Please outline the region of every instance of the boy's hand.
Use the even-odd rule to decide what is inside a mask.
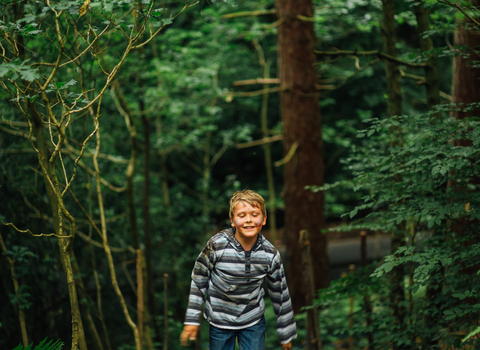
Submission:
[[[287,342],[289,343],[282,344],[282,349],[285,350],[291,350],[292,348],[292,344],[291,342]]]
[[[180,341],[182,346],[188,346],[188,340],[192,340],[191,341],[195,340],[199,329],[199,326],[191,325],[185,325],[180,337]]]

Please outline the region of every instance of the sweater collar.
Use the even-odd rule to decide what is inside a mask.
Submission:
[[[235,237],[236,228],[230,228],[224,231],[224,232],[229,242],[230,241],[231,242],[233,247],[238,251],[244,251],[244,249],[238,240]],[[253,246],[252,245],[251,251],[255,251],[262,245],[264,238],[259,232],[257,239]]]

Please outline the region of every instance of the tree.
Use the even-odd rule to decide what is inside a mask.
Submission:
[[[123,4],[121,13],[132,14],[132,24],[128,24],[117,16],[116,1],[109,2],[97,9],[86,0],[80,8],[75,0],[53,4],[48,1],[44,4],[24,1],[5,4],[6,20],[2,29],[2,40],[7,47],[2,55],[3,63],[0,67],[0,76],[5,77],[1,84],[6,95],[10,97],[11,106],[16,108],[28,125],[28,131],[22,133],[29,141],[36,154],[50,204],[55,233],[45,234],[34,234],[30,229],[22,230],[11,224],[17,231],[38,237],[53,236],[58,238],[61,259],[67,280],[72,318],[72,349],[87,348],[79,309],[76,284],[71,263],[72,247],[76,233],[76,222],[65,200],[67,194],[74,196],[72,189],[79,165],[90,140],[96,135],[97,145],[94,161],[102,228],[101,235],[112,275],[112,283],[121,303],[125,316],[133,331],[137,350],[142,348],[137,326],[131,319],[122,295],[116,282],[115,273],[106,235],[105,220],[100,185],[100,172],[97,160],[100,149],[100,127],[101,103],[105,92],[112,82],[128,55],[134,50],[138,50],[148,43],[167,25],[172,23],[172,17],[151,23],[156,17],[155,2],[149,2],[144,8],[142,4]],[[100,63],[101,51],[98,47],[113,35],[124,35],[123,46],[110,69],[108,62]],[[87,54],[92,54],[104,76],[100,89],[88,89],[82,73],[90,64]],[[75,121],[77,115],[91,114],[94,126],[83,140],[75,140],[67,131]],[[53,43],[53,52],[37,46],[40,41]],[[78,142],[79,148],[66,153],[70,138],[72,143]],[[68,163],[63,157],[69,153],[75,153],[74,162]],[[99,30],[93,23],[103,20],[103,29]],[[148,25],[156,28],[144,37]],[[196,3],[184,6],[180,13]],[[74,87],[80,79],[80,89]],[[26,64],[32,59],[37,62]]]
[[[281,82],[281,110],[283,125],[283,138],[285,159],[284,174],[285,225],[287,252],[287,271],[294,309],[298,311],[305,301],[300,274],[301,268],[300,249],[298,241],[300,231],[305,229],[310,233],[311,247],[314,258],[313,265],[316,276],[316,288],[328,287],[329,282],[326,238],[321,231],[324,227],[324,198],[322,193],[313,193],[306,190],[305,186],[314,185],[321,186],[323,182],[323,158],[321,122],[317,88],[317,76],[315,64],[315,38],[312,21],[313,9],[311,0],[276,0],[277,15],[280,22],[278,29],[279,77]]]

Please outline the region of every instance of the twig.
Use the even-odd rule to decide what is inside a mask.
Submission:
[[[242,80],[233,82],[233,86],[242,86],[246,85],[263,84],[261,85],[270,84],[281,84],[280,79],[276,78],[267,78],[269,79],[261,78],[258,78],[254,79]]]
[[[480,22],[475,19],[468,14],[466,12],[461,6],[455,3],[453,3],[447,0],[436,0],[439,2],[448,5],[457,9],[463,13],[464,15],[478,26],[480,26]]]
[[[313,17],[309,17],[301,15],[297,15],[296,18],[302,21],[311,22],[315,22],[315,18]]]
[[[6,226],[12,226],[17,232],[24,233],[29,233],[31,236],[36,237],[55,237],[63,239],[69,239],[72,237],[69,235],[58,235],[53,233],[49,234],[42,234],[44,233],[39,234],[35,234],[29,229],[23,230],[18,228],[12,223],[6,223],[1,220],[0,219],[0,223]]]
[[[285,87],[277,87],[273,88],[269,88],[256,91],[248,92],[228,92],[227,95],[227,99],[230,100],[234,98],[232,97],[249,97],[258,96],[271,93],[283,91],[288,89]]]
[[[277,167],[285,164],[289,162],[293,157],[299,145],[299,141],[295,141],[292,145],[286,156],[281,160],[274,163],[275,166]]]
[[[276,9],[272,9],[270,10],[266,10],[250,11],[246,11],[233,13],[222,15],[221,18],[231,18],[244,17],[259,16],[264,15],[275,14],[276,13]]]
[[[132,50],[137,49],[142,47],[152,40],[155,36],[159,34],[160,32],[166,25],[164,24],[148,39],[142,43],[138,45],[134,46],[132,46]],[[178,13],[172,18],[175,18],[182,14],[187,8],[192,7],[198,4],[199,2],[200,1],[196,1],[190,4],[186,4],[179,13]]]
[[[77,235],[86,242],[92,244],[92,245],[103,249],[103,244],[92,239],[85,234],[80,231],[76,231]],[[132,248],[134,247],[129,246],[125,248],[118,248],[110,246],[109,245],[110,250],[114,252],[125,252],[129,251],[132,252],[136,251]]]
[[[415,64],[404,61],[389,55],[383,52],[379,51],[368,51],[346,50],[338,50],[334,51],[313,51],[319,55],[341,55],[345,56],[354,55],[377,55],[382,58],[398,63],[398,64],[416,68],[423,67],[427,66],[427,63],[421,63]]]
[[[255,146],[262,145],[270,143],[277,141],[279,141],[283,139],[283,135],[276,135],[276,136],[265,138],[258,140],[253,141],[245,143],[237,144],[236,147],[237,149],[241,149]]]
[[[24,133],[26,132],[21,131],[17,131],[13,130],[0,126],[0,130],[6,133],[16,136],[20,136],[28,139],[30,136],[31,135]],[[36,138],[33,136],[31,136],[32,140],[35,141],[36,141]]]

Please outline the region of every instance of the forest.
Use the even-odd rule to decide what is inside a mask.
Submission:
[[[266,199],[268,221],[261,233],[282,253],[298,331],[292,349],[480,349],[480,0],[1,0],[0,33],[0,350],[159,350],[182,349],[179,339],[187,305],[193,264],[210,236],[229,226],[229,201],[235,190],[254,189]],[[267,296],[266,349],[282,349],[275,330],[275,316]],[[208,349],[207,321],[189,348]],[[337,255],[347,261],[352,254],[342,245],[353,240],[358,259],[336,267],[332,262]],[[372,255],[367,248],[387,241],[388,251]],[[340,244],[337,254],[329,253],[334,242]]]

